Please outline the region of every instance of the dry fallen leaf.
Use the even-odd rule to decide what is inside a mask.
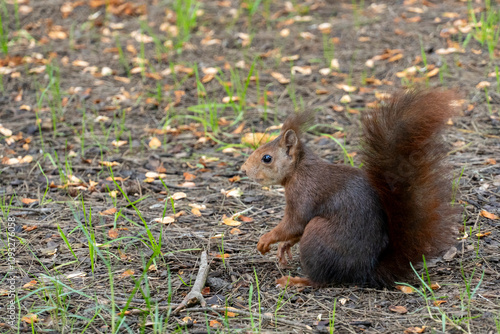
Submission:
[[[230,234],[231,234],[235,235],[240,234],[242,233],[240,229],[239,231],[239,229],[235,227],[236,228],[234,228],[230,230]]]
[[[403,314],[405,314],[409,311],[403,306],[389,306],[389,310],[396,313]]]
[[[271,72],[271,76],[275,79],[280,83],[282,84],[286,84],[290,83],[290,79],[284,78],[286,77],[282,74],[278,72]]]
[[[167,217],[160,218],[156,218],[152,221],[154,221],[161,224],[170,224],[174,222],[175,220],[175,218],[171,216],[165,216]]]
[[[185,180],[187,181],[191,181],[196,178],[196,176],[187,172],[184,172],[183,175]]]
[[[224,216],[222,220],[225,225],[232,226],[237,226],[241,225],[241,222],[235,220],[231,217],[228,217],[230,218]]]
[[[219,321],[215,320],[210,320],[209,324],[211,328],[212,327],[222,327],[222,325]]]
[[[150,141],[148,145],[149,145],[150,148],[155,149],[159,148],[162,145],[160,140],[156,137],[153,137]]]
[[[491,85],[490,82],[486,81],[482,81],[480,82],[476,85],[477,90],[478,89],[483,89],[490,86]]]
[[[413,288],[412,288],[408,286],[397,285],[395,288],[401,291],[406,294],[412,294],[414,292]]]
[[[28,314],[22,317],[22,321],[29,324],[32,324],[38,321],[38,315],[31,313]]]
[[[445,300],[436,300],[432,303],[436,306],[438,306],[442,304],[448,302]]]
[[[226,191],[223,189],[221,189],[221,193],[222,193],[227,197],[240,197],[243,193],[239,187],[237,188]]]
[[[21,201],[23,204],[28,205],[38,201],[37,199],[23,198],[22,197]]]
[[[99,164],[103,166],[108,167],[118,166],[121,164],[115,161],[111,162],[112,161],[100,161]]]
[[[99,214],[103,216],[112,215],[117,212],[117,209],[114,207],[111,208],[106,210],[99,213]]]
[[[410,327],[406,329],[405,328],[404,334],[416,334],[423,333],[426,329],[427,327],[425,326],[421,326],[423,327]]]
[[[170,197],[174,200],[178,200],[184,198],[188,197],[187,196],[184,192],[177,192],[175,193]]]
[[[500,218],[496,215],[485,210],[481,210],[480,215],[481,216],[494,220],[495,220]]]
[[[250,145],[253,147],[259,146],[273,140],[279,136],[277,135],[271,135],[267,133],[247,133],[242,137],[241,142],[244,144]]]
[[[37,285],[38,282],[35,280],[31,280],[31,281],[23,285],[24,290],[25,289],[29,289]]]
[[[134,275],[135,271],[131,269],[125,271],[119,276],[124,277],[129,277],[133,275]]]
[[[108,231],[108,236],[112,239],[116,239],[117,237],[118,239],[119,233],[118,229],[114,228],[113,228]]]
[[[118,140],[120,141],[114,140],[113,139],[112,144],[115,147],[120,147],[127,144],[128,142],[124,140]]]

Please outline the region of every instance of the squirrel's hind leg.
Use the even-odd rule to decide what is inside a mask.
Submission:
[[[310,279],[302,277],[300,277],[284,276],[276,280],[277,287],[278,286],[282,288],[296,286],[300,287],[309,286],[315,286],[315,285]]]
[[[367,240],[363,242],[358,241],[362,233],[355,228],[345,226],[346,222],[342,221],[336,217],[326,218],[315,216],[307,225],[300,241],[300,259],[302,268],[304,273],[315,286],[321,286],[333,283],[355,283],[359,284],[364,283],[372,277],[380,252],[379,246],[374,244],[380,243],[372,236],[368,236]]]

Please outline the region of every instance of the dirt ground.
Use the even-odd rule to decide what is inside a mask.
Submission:
[[[498,10],[498,2],[464,1],[262,1],[252,16],[252,1],[199,1],[197,20],[183,46],[176,47],[174,1],[31,1],[20,1],[18,18],[12,1],[2,2],[2,22],[9,39],[8,53],[0,56],[0,200],[2,228],[1,264],[2,286],[14,277],[16,289],[16,326],[8,325],[9,288],[0,287],[0,332],[56,333],[79,332],[99,333],[124,332],[136,333],[277,332],[284,333],[329,332],[335,303],[334,328],[337,333],[462,333],[500,333],[500,83],[498,73],[500,49],[497,45],[490,51],[476,37],[469,10],[479,15]],[[255,248],[259,237],[278,223],[284,210],[284,195],[281,187],[264,188],[244,177],[239,169],[251,149],[241,143],[242,135],[278,125],[291,111],[305,109],[315,109],[317,125],[304,139],[321,158],[344,164],[343,150],[321,132],[337,136],[359,166],[360,115],[387,93],[413,85],[454,88],[461,93],[461,114],[450,123],[445,135],[458,188],[456,201],[463,207],[463,220],[455,222],[461,238],[447,258],[428,260],[425,280],[440,285],[424,298],[419,280],[408,281],[419,290],[408,294],[398,290],[335,285],[326,289],[276,287],[275,280],[283,275],[301,276],[297,248],[287,268],[279,267],[275,254],[260,255]],[[209,305],[230,306],[242,312],[223,316],[201,307],[172,314],[168,305],[181,303],[197,276],[202,249],[207,251],[210,268],[204,295]],[[15,270],[9,265],[8,224],[15,221]],[[220,106],[232,88],[241,100]],[[236,219],[233,227],[223,223],[224,219],[242,211],[244,218]],[[172,202],[178,215],[173,222],[160,223],[154,219],[173,215]],[[161,239],[161,255],[153,253],[152,241]],[[187,197],[170,201],[167,196],[183,192]],[[126,309],[130,312],[120,321],[119,311]],[[166,174],[162,182],[151,172]],[[121,147],[113,143],[114,139],[127,142]],[[116,184],[109,178],[111,165]],[[219,68],[215,78],[211,68]]]

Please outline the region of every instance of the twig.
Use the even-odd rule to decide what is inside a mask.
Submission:
[[[206,303],[201,293],[201,291],[205,285],[206,280],[208,275],[209,267],[207,257],[207,252],[203,251],[201,255],[200,261],[200,265],[198,273],[194,284],[190,292],[186,296],[180,304],[173,312],[173,314],[176,314],[183,309],[189,306],[191,306],[199,302],[202,307],[206,307]]]
[[[33,214],[42,213],[50,213],[54,211],[54,209],[50,208],[10,208],[9,215],[16,216],[21,216]],[[23,211],[15,212],[11,212],[14,210],[21,210]]]
[[[231,312],[248,316],[255,318],[260,318],[272,322],[276,321],[277,322],[300,328],[306,330],[311,331],[314,329],[307,325],[299,323],[293,321],[280,318],[274,318],[273,313],[267,313],[259,314],[251,312],[244,310],[237,309],[232,307],[214,308],[208,307],[201,307],[199,308],[191,308],[184,310],[187,312],[216,312],[220,313]]]

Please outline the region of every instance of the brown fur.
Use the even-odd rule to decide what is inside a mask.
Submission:
[[[241,167],[250,177],[263,184],[280,184],[285,187],[286,205],[283,219],[275,228],[261,237],[256,248],[263,254],[269,251],[272,244],[279,242],[278,257],[281,263],[286,263],[286,255],[290,256],[290,249],[295,243],[300,242],[300,256],[303,269],[313,285],[324,285],[332,282],[366,284],[374,286],[385,286],[393,284],[395,280],[403,279],[411,271],[409,264],[420,262],[423,255],[434,257],[453,242],[452,221],[455,212],[451,207],[451,185],[449,173],[444,164],[445,154],[440,133],[447,119],[453,115],[453,108],[449,105],[454,96],[451,92],[437,90],[433,91],[410,91],[396,95],[388,104],[370,113],[363,118],[364,136],[364,169],[331,164],[314,155],[301,141],[301,131],[311,118],[309,113],[295,114],[286,120],[279,137],[256,150]],[[272,162],[264,162],[264,155],[272,156]]]

